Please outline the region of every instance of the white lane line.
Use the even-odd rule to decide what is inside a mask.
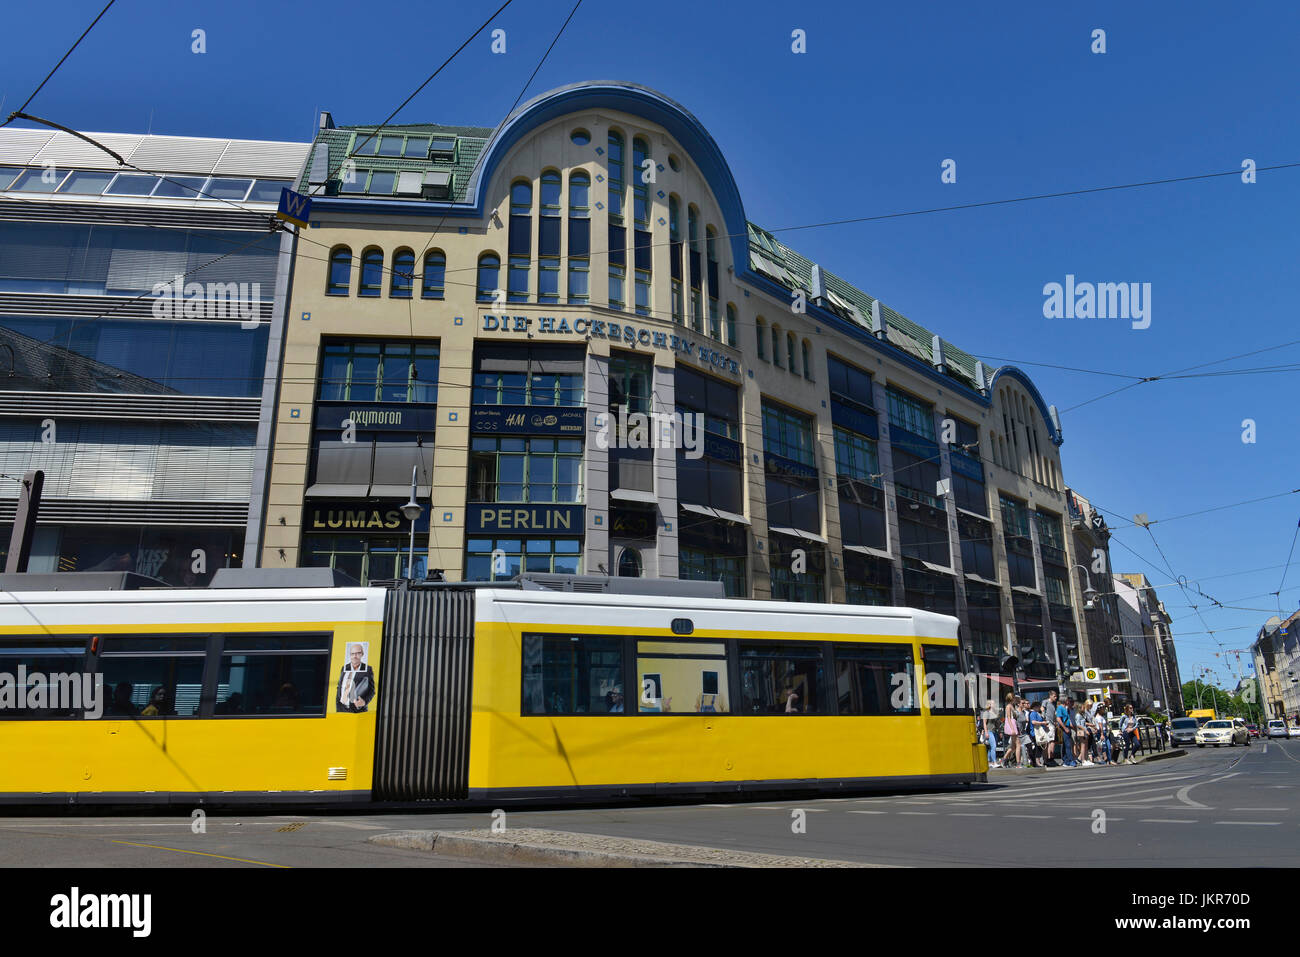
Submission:
[[[901,811],[896,813],[901,815],[918,816],[935,816],[939,812],[919,811]]]
[[[1197,821],[1190,819],[1139,819],[1138,823],[1162,823],[1177,824],[1198,823]]]
[[[1233,776],[1237,776],[1240,772],[1235,772],[1215,778],[1209,780],[1186,786],[1178,791],[1176,796],[1179,801],[1189,806],[1201,809],[1205,809],[1210,806],[1202,804],[1191,799],[1187,796],[1188,792],[1193,788],[1202,784],[1213,783],[1227,779]]]
[[[1016,814],[1007,814],[1002,817],[1011,818],[1040,819],[1050,819],[1054,817],[1053,815]]]
[[[1262,826],[1279,826],[1281,822],[1266,822],[1244,821],[1216,821],[1215,824],[1226,825]]]
[[[990,817],[994,815],[989,812],[954,812],[949,816],[961,816],[984,817]]]
[[[1090,816],[1081,816],[1079,817],[1071,817],[1067,820],[1082,821],[1091,821],[1094,819]],[[1108,815],[1106,819],[1108,823],[1113,822],[1126,820],[1126,819]]]
[[[850,810],[846,813],[878,815],[887,814],[887,811],[867,810]]]
[[[1249,812],[1254,811],[1289,811],[1293,809],[1286,807],[1238,807],[1236,808],[1231,808],[1232,811],[1245,811]]]
[[[315,823],[359,830],[384,830],[389,829],[382,826],[351,822],[324,820]]]
[[[1178,774],[1176,775],[1129,777],[1108,782],[1086,785],[1053,787],[1045,789],[1015,789],[1010,793],[992,800],[997,801],[1010,801],[1029,800],[1061,794],[1072,794],[1082,792],[1092,792],[1118,788],[1151,786],[1143,789],[1156,790],[1157,785],[1163,788],[1169,788],[1177,781],[1186,780],[1198,776],[1194,774]]]

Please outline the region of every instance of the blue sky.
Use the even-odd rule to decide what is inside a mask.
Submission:
[[[1300,12],[1291,3],[1267,2],[1242,10],[1207,2],[1044,4],[697,3],[672,0],[647,5],[586,0],[527,94],[591,79],[625,79],[656,88],[684,104],[708,127],[731,164],[750,219],[770,228],[1073,189],[1238,169],[1246,157],[1261,166],[1300,161],[1300,128],[1295,123]],[[1063,417],[1067,482],[1112,514],[1161,518],[1291,490],[1296,481],[1294,372],[1149,383],[1069,412],[1126,380],[1038,367],[1031,361],[1148,377],[1289,341],[1295,258],[1300,169],[1261,173],[1253,186],[1234,177],[778,234],[783,241],[963,348],[988,358],[1020,360]],[[180,11],[170,2],[117,3],[28,109],[77,129],[303,140],[321,108],[341,123],[379,122],[500,3],[374,8],[323,0],[306,7],[237,0]],[[1300,514],[1300,494],[1151,527],[1173,570],[1234,609],[1203,611],[1226,649],[1246,648],[1270,611]],[[494,25],[507,30],[507,53],[493,54],[485,31],[396,120],[492,125],[508,110],[573,4],[568,0],[516,0]],[[4,114],[17,108],[103,4],[71,0],[53,17],[38,3],[8,10],[0,88]],[[1044,319],[1042,288],[1069,274],[1086,281],[1151,283],[1152,326],[1140,331],[1117,319]],[[1208,665],[1226,681],[1232,668],[1176,586],[1160,590],[1173,617],[1184,678]],[[1172,581],[1149,534],[1112,515],[1115,568]],[[1297,345],[1208,369],[1215,370],[1297,362]],[[1300,567],[1289,569],[1280,607],[1289,612],[1300,599]],[[957,183],[940,183],[940,164],[955,159]],[[1093,29],[1106,30],[1106,54],[1091,53]],[[794,29],[806,30],[807,53],[790,52]],[[206,31],[206,54],[191,53],[192,30]],[[1242,443],[1244,418],[1256,422],[1256,442]]]

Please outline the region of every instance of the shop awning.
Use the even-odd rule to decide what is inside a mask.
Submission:
[[[619,488],[609,491],[609,497],[613,500],[655,505],[658,501],[656,494],[652,491]]]
[[[716,508],[689,503],[679,503],[679,509],[746,526],[751,524],[750,520],[739,514]]]
[[[967,572],[964,577],[968,580],[974,581],[989,586],[996,587],[1000,587],[999,583],[982,577],[976,574]]]
[[[949,575],[955,575],[955,571],[951,568],[923,561],[920,563],[927,569],[933,572]]]
[[[803,539],[821,544],[827,544],[827,539],[815,533],[804,530],[786,527],[775,527],[769,526],[769,532]]]
[[[892,556],[889,552],[867,546],[851,545],[843,545],[844,551],[851,551],[887,560],[892,560]]]

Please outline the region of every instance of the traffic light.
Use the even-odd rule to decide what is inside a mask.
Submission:
[[[1015,674],[1020,661],[1016,656],[1012,655],[1005,658],[1001,664],[1001,673],[1013,675]]]
[[[1035,647],[1031,644],[1022,644],[1018,646],[1021,662],[1026,665],[1031,665],[1038,661]]]
[[[1064,662],[1064,670],[1068,673],[1073,673],[1079,669],[1080,661],[1077,652],[1078,644],[1072,642],[1062,645],[1065,653]]]

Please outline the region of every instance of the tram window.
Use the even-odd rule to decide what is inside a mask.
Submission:
[[[907,645],[836,644],[834,648],[838,710],[839,715],[919,715],[912,649]]]
[[[223,717],[247,715],[324,716],[326,712],[326,691],[329,667],[329,636],[272,636],[230,636],[226,638],[220,665],[214,715]]]
[[[197,715],[199,710],[205,657],[201,654],[109,654],[107,648],[99,661],[106,701],[104,718],[190,717]],[[112,648],[116,643],[111,640],[105,643]]]
[[[959,670],[958,650],[955,646],[922,645],[924,679],[922,683],[926,699],[932,714],[958,714],[969,715],[973,709],[982,708],[984,703],[971,699],[970,687]]]
[[[623,664],[623,640],[618,638],[542,635],[525,635],[523,642],[523,687],[522,714],[607,714],[624,712]]]
[[[94,713],[96,707],[94,684],[87,686],[85,665],[86,639],[59,639],[53,642],[33,639],[8,639],[0,642],[0,718],[75,718]]]
[[[639,682],[637,712],[642,713],[724,713],[729,712],[730,696],[726,678],[726,647],[720,643],[667,641],[639,641],[637,648],[637,674]]]
[[[823,654],[819,644],[763,643],[759,644],[741,644],[740,649],[740,665],[742,685],[742,711],[751,714],[803,713],[820,713],[824,672]]]

